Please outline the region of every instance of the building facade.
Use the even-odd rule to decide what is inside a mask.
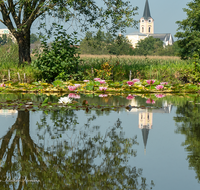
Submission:
[[[144,10],[143,15],[140,20],[140,31],[138,32],[131,33],[127,35],[126,36],[131,43],[134,49],[135,48],[136,48],[139,41],[144,39],[150,36],[154,37],[155,38],[159,38],[162,42],[163,40],[163,45],[164,47],[168,45],[172,45],[174,42],[172,35],[169,33],[164,33],[158,34],[160,33],[154,33],[154,20],[151,16],[150,11],[149,4],[148,0],[146,0]]]
[[[4,34],[8,36],[6,37],[10,37],[11,38],[13,43],[17,42],[16,41],[16,39],[12,34],[9,29],[0,29],[0,36],[1,38]]]

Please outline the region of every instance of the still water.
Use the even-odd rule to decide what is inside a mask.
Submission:
[[[157,108],[151,109],[141,109],[133,108],[129,110],[125,109],[120,109],[117,111],[111,111],[91,110],[87,111],[65,110],[50,111],[46,112],[38,111],[39,112],[8,110],[0,110],[0,182],[0,189],[134,189],[175,190],[200,190],[200,121],[199,116],[200,110],[199,97],[186,96],[188,97],[168,96],[157,98],[151,97],[151,101],[144,96],[137,96],[125,98],[121,96],[115,97],[100,97],[92,95],[81,95],[77,101],[82,101],[86,99],[90,103],[117,105],[147,106],[150,105]],[[36,98],[43,99],[46,97],[38,97],[32,96],[31,98]],[[58,101],[55,97],[51,101]]]

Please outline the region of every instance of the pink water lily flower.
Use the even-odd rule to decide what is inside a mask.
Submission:
[[[156,80],[147,80],[146,82],[150,85],[156,82],[154,81]]]
[[[107,89],[107,87],[99,87],[99,90],[102,91],[106,91]]]
[[[76,90],[77,87],[75,86],[68,86],[68,88],[71,92],[72,91]]]
[[[75,84],[74,83],[75,87],[79,88],[81,85],[79,84]]]
[[[70,93],[68,96],[68,98],[80,99],[80,95],[74,93]]]
[[[3,87],[5,87],[6,86],[3,82],[0,86]]]
[[[100,94],[99,97],[107,97],[109,95],[105,94]]]
[[[148,104],[155,104],[155,101],[153,99],[149,98],[146,102]]]
[[[102,79],[98,78],[94,78],[95,81],[100,81]]]
[[[166,96],[167,95],[159,94],[154,95],[158,98],[162,98]]]
[[[127,83],[130,87],[131,86],[135,83],[132,81],[127,81]]]
[[[159,84],[163,85],[167,85],[169,83],[167,82],[162,82]]]
[[[157,85],[155,88],[158,90],[160,90],[164,88],[164,86],[162,85]]]
[[[105,80],[99,80],[100,84],[105,84],[106,83]]]
[[[82,82],[89,82],[89,80],[85,80]]]
[[[129,100],[134,98],[135,97],[130,94],[125,98]]]
[[[131,81],[136,82],[140,82],[140,80],[138,79],[134,79]]]

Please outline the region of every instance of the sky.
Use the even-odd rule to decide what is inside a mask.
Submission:
[[[154,32],[157,33],[170,33],[174,36],[176,32],[178,25],[174,22],[179,21],[180,21],[186,18],[186,14],[187,13],[183,12],[183,8],[187,8],[187,3],[193,0],[148,0],[149,2],[150,11],[151,15],[154,20]],[[144,8],[146,0],[129,0],[132,6],[136,6],[139,8],[137,12],[139,14],[135,16],[135,20],[139,20],[143,15]],[[32,34],[38,32],[39,19],[37,19],[33,24],[31,30]],[[139,29],[133,28],[127,28],[126,30],[126,34],[133,33],[131,32],[139,31]],[[72,28],[68,29],[69,25],[65,23],[61,23],[68,32],[71,33],[72,29]],[[53,20],[54,19],[49,18],[48,17],[46,21],[49,25]],[[99,5],[103,6],[102,0],[95,0],[97,1]],[[1,22],[0,24],[0,29],[6,28]],[[79,38],[83,38],[84,34],[83,33],[79,33]],[[176,40],[175,36],[173,40]]]

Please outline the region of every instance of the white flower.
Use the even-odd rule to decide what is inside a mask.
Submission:
[[[60,98],[58,103],[63,104],[67,104],[72,102],[72,99],[71,99],[67,97],[62,97]]]

